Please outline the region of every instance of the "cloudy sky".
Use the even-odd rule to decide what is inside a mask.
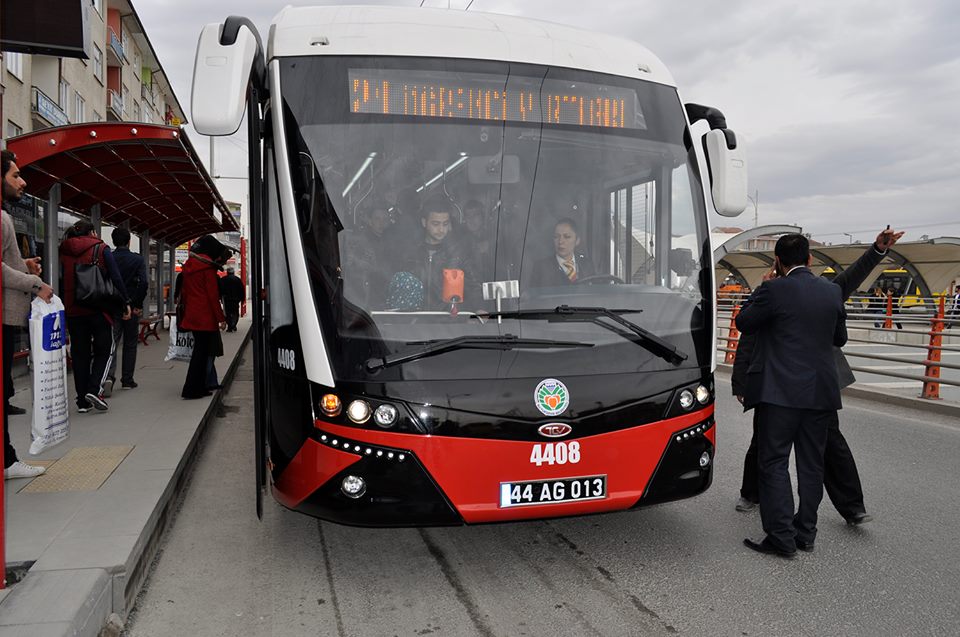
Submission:
[[[660,57],[672,71],[684,100],[714,105],[724,111],[729,125],[745,140],[749,163],[751,196],[759,193],[759,224],[796,223],[823,242],[847,243],[845,232],[866,241],[887,224],[908,230],[908,240],[929,236],[960,236],[960,135],[956,119],[960,108],[960,5],[954,0],[916,0],[910,3],[885,0],[772,0],[768,2],[737,0],[608,0],[604,3],[575,0],[474,0],[471,10],[527,16],[628,37],[642,43]],[[348,4],[321,0],[309,2],[260,0],[134,0],[137,11],[184,108],[189,109],[191,73],[198,34],[205,23],[221,21],[229,14],[250,16],[266,37],[272,16],[284,5]],[[216,174],[237,176],[245,174],[245,131],[216,143]],[[245,202],[245,181],[222,180],[219,187],[227,198]],[[714,218],[714,225],[753,226],[753,205],[739,219]],[[418,6],[419,0],[349,3]],[[462,10],[470,0],[450,0],[451,10]],[[195,144],[207,155],[207,139],[194,135]],[[447,7],[447,0],[425,0],[425,6]]]

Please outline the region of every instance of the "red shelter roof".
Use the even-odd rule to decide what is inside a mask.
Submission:
[[[7,148],[15,153],[29,194],[46,200],[53,185],[61,184],[61,206],[86,214],[99,203],[101,220],[113,226],[129,221],[131,231],[138,234],[148,231],[151,238],[174,246],[208,233],[240,230],[184,132],[176,127],[124,122],[99,122],[44,129],[8,140]]]

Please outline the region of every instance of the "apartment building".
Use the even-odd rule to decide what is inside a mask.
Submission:
[[[186,118],[130,0],[89,0],[87,26],[90,31],[90,59],[86,60],[4,52],[0,72],[3,136],[8,138],[45,128],[85,122],[124,121],[174,125],[182,125]]]

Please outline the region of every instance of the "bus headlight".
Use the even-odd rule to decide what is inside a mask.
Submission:
[[[694,403],[694,394],[688,389],[683,389],[680,394],[679,401],[682,408],[686,410],[690,410]]]
[[[366,485],[365,480],[361,477],[349,475],[342,480],[341,487],[341,492],[346,496],[353,499],[357,499],[363,496],[366,491]]]
[[[695,391],[696,399],[701,405],[705,405],[709,401],[710,397],[710,392],[705,385],[698,385]]]
[[[342,405],[339,397],[333,394],[325,394],[321,400],[321,409],[326,416],[331,417],[335,417],[341,413]]]
[[[386,404],[382,404],[374,411],[374,419],[377,425],[383,428],[390,428],[396,423],[398,416],[398,410],[392,405]]]
[[[368,421],[371,415],[371,407],[365,400],[354,400],[349,405],[347,409],[347,415],[350,420],[357,424],[362,424]]]

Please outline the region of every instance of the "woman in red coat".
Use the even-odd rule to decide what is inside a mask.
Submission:
[[[189,257],[182,267],[181,312],[182,317],[178,329],[193,331],[194,346],[181,396],[187,400],[212,395],[207,388],[207,370],[208,360],[219,346],[219,331],[225,327],[225,317],[220,303],[217,271],[220,267],[220,260],[226,247],[208,234],[199,239],[191,246]]]

